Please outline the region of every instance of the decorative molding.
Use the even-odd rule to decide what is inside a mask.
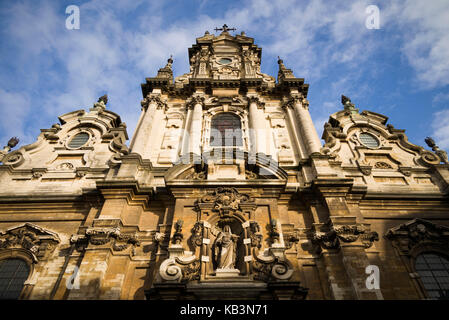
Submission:
[[[398,249],[401,254],[408,255],[415,248],[423,245],[438,246],[445,248],[449,248],[449,227],[438,225],[423,219],[416,218],[404,224],[398,226],[391,229],[385,234],[385,238],[391,240],[394,247]]]
[[[248,96],[247,98],[248,102],[248,106],[253,103],[255,103],[256,104],[258,109],[264,109],[265,107],[265,102],[262,101],[259,97],[255,96]]]
[[[201,246],[203,243],[204,226],[202,221],[197,221],[199,222],[196,222],[191,231],[192,231],[192,234],[190,239],[192,244],[195,246]]]
[[[194,105],[200,104],[204,109],[205,103],[205,97],[201,95],[194,95],[196,96],[192,96],[186,103],[187,108],[193,108],[196,106]]]
[[[339,249],[341,242],[347,243],[351,243],[360,240],[365,247],[366,248],[371,247],[374,241],[378,241],[379,238],[377,232],[368,230],[367,227],[361,224],[345,225],[338,225],[334,226],[330,219],[324,226],[325,231],[315,231],[312,237],[312,242],[319,245],[321,248],[328,249]]]
[[[141,101],[141,104],[142,108],[146,110],[150,104],[156,104],[156,108],[158,109],[162,109],[166,110],[167,109],[167,105],[166,102],[161,99],[161,95],[157,93],[156,94],[150,93],[152,94],[147,95],[147,97]]]
[[[46,260],[55,249],[60,240],[59,236],[55,233],[30,223],[26,223],[15,227],[10,228],[3,232],[0,232],[0,249],[24,249],[28,251],[39,260]]]
[[[135,246],[139,246],[140,244],[136,234],[130,234],[121,232],[120,228],[116,227],[108,228],[110,227],[92,227],[86,229],[85,234],[79,235],[74,235],[70,238],[70,242],[76,245],[77,251],[84,251],[89,243],[95,246],[99,246],[111,243],[112,250],[117,251],[122,251],[128,248],[130,245]]]
[[[255,221],[250,221],[249,226],[249,234],[251,243],[251,247],[255,247],[259,249],[261,248],[262,243],[262,239],[263,237],[261,233],[260,235],[260,228],[259,224]]]
[[[374,168],[379,169],[393,169],[393,167],[389,164],[388,163],[379,161],[375,163]]]
[[[235,188],[223,187],[217,187],[213,192],[208,194],[204,196],[197,202],[197,206],[200,211],[201,207],[205,205],[212,205],[211,210],[219,213],[220,217],[224,217],[232,215],[237,211],[241,211],[240,204],[252,202],[250,196],[246,194],[240,194]]]

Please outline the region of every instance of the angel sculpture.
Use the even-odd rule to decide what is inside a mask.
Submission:
[[[223,231],[219,231],[218,235],[214,243],[214,252],[215,260],[217,264],[217,269],[235,269],[237,246],[237,241],[239,236],[232,234],[231,229],[229,225],[225,225],[223,228]]]

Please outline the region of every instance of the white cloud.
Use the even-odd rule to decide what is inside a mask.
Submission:
[[[30,101],[27,96],[19,93],[14,93],[8,92],[0,88],[0,106],[2,106],[2,115],[0,118],[0,125],[4,130],[5,134],[0,136],[0,147],[3,147],[12,136],[17,136],[21,140],[28,140],[30,137],[25,132],[26,123],[25,122],[29,116],[30,108]]]
[[[445,109],[435,113],[434,112],[432,125],[433,131],[433,137],[440,148],[444,149],[449,150],[449,109]]]
[[[399,20],[404,36],[402,50],[411,66],[415,69],[417,78],[424,87],[431,88],[448,85],[449,81],[449,2],[446,0],[434,0],[430,1],[412,0],[406,0],[399,16]]]
[[[49,128],[59,114],[82,108],[88,108],[106,91],[109,96],[109,108],[120,115],[128,125],[128,131],[131,137],[140,112],[140,83],[156,74],[158,68],[164,66],[169,55],[174,54],[174,71],[176,76],[188,72],[187,50],[204,31],[226,23],[255,38],[257,44],[263,47],[264,55],[262,63],[276,65],[275,57],[281,54],[287,67],[293,69],[297,77],[305,77],[307,82],[325,81],[330,67],[340,66],[343,71],[339,80],[329,83],[327,91],[321,94],[322,101],[310,107],[319,131],[329,114],[338,110],[340,94],[346,94],[362,103],[363,96],[370,93],[371,88],[358,80],[377,71],[371,66],[373,54],[388,47],[387,39],[375,38],[376,31],[365,29],[366,7],[371,3],[367,0],[339,3],[320,0],[302,1],[284,0],[280,1],[254,0],[225,11],[216,18],[205,15],[196,15],[176,21],[167,17],[164,8],[166,1],[87,1],[81,5],[81,30],[65,30],[65,13],[52,2],[44,1],[34,5],[15,3],[7,11],[7,33],[19,49],[15,68],[26,68],[26,77],[19,80],[27,83],[29,94],[18,91],[2,91],[3,99],[14,104],[17,113],[21,114],[22,132],[27,143],[32,143],[31,128],[24,128],[23,123],[31,119],[29,104],[41,112],[40,123]],[[403,51],[410,64],[417,72],[418,79],[430,86],[439,86],[449,83],[449,33],[447,24],[449,11],[443,1],[434,0],[423,4],[413,0],[381,6],[381,29],[390,31],[399,26]],[[131,29],[127,24],[126,14],[137,15]],[[47,74],[51,84],[41,84],[43,71]],[[19,126],[6,126],[2,120],[3,130],[8,133]],[[0,84],[12,81],[5,75],[0,75]],[[410,33],[403,30],[410,27]],[[1,109],[8,108],[3,103]]]

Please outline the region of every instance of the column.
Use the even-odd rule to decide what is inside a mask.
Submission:
[[[268,141],[266,124],[262,107],[263,107],[263,103],[255,96],[248,97],[249,103],[249,113],[251,140],[251,146],[250,150],[255,153],[262,153],[267,154],[267,145]]]
[[[201,142],[202,122],[203,104],[204,98],[199,96],[195,96],[197,97],[192,98],[193,110],[189,132],[190,136],[189,137],[189,152],[199,155],[201,155]]]
[[[307,99],[294,95],[291,101],[294,105],[295,110],[299,121],[300,126],[306,146],[307,146],[308,154],[309,155],[313,153],[319,153],[322,146],[308,109],[308,103]]]
[[[160,98],[160,94],[152,93],[144,100],[144,106],[145,111],[141,120],[138,128],[134,135],[133,140],[131,144],[131,152],[139,153],[143,158],[148,158],[150,153],[149,152],[147,144],[151,141],[151,133],[154,122],[154,116],[158,107],[162,107],[163,103]],[[145,156],[148,155],[148,157]]]
[[[294,139],[294,140],[296,144],[297,155],[298,155],[300,159],[306,157],[306,154],[303,142],[300,138],[300,129],[297,121],[295,121],[296,117],[292,108],[289,104],[286,104],[284,109],[286,112],[290,127],[291,127]]]
[[[187,112],[185,124],[184,126],[182,139],[181,146],[180,155],[182,155],[189,152],[189,147],[190,133],[189,135],[191,125],[192,111],[188,106],[187,108]]]

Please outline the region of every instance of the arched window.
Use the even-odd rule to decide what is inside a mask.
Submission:
[[[225,147],[243,146],[242,135],[241,122],[239,117],[232,113],[220,113],[213,117],[211,124],[211,129],[210,146]]]
[[[23,289],[25,282],[29,275],[30,269],[28,265],[24,260],[15,258],[9,258],[11,259],[0,260],[0,299],[18,299]]]
[[[429,297],[432,299],[444,300],[449,299],[449,260],[435,253],[423,253],[418,256],[416,260],[415,267],[427,292]]]

